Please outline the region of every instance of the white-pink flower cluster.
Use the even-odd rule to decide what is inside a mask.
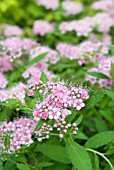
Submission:
[[[3,56],[5,57],[0,57],[0,72],[8,71],[12,69],[11,62],[10,61],[10,57]],[[3,55],[2,53],[1,55]]]
[[[76,110],[79,110],[85,106],[83,99],[84,100],[89,98],[87,90],[81,87],[67,87],[64,82],[59,82],[55,83],[53,82],[49,82],[46,84],[39,82],[39,83],[32,86],[31,84],[30,88],[33,90],[35,89],[35,85],[37,90],[40,94],[44,94],[44,98],[43,101],[37,104],[36,103],[36,108],[33,113],[34,119],[39,122],[40,118],[45,119],[54,119],[56,120],[60,118],[60,117],[65,118],[66,116],[71,114],[71,111],[67,109],[70,108],[76,108]],[[46,97],[45,96],[50,93],[52,93]],[[43,92],[42,88],[46,88],[45,89]]]
[[[3,47],[4,52],[3,55],[3,56],[8,57],[10,57],[12,62],[13,58],[14,59],[21,57],[22,55],[23,54],[30,51],[32,47],[36,45],[37,44],[36,42],[29,39],[28,38],[22,39],[18,37],[10,37],[0,42],[0,43]]]
[[[49,33],[53,33],[54,29],[54,24],[52,23],[46,22],[48,21],[40,20],[36,20],[33,25],[33,33],[35,34],[39,34],[37,35],[43,36]]]
[[[12,122],[3,122],[0,126],[0,143],[4,153],[5,153],[5,152],[10,154],[16,151],[17,150],[21,149],[22,145],[24,145],[28,146],[33,143],[32,136],[35,126],[36,125],[33,120],[32,120],[25,118],[20,118],[19,120],[15,120]],[[9,141],[10,139],[10,144],[9,148],[5,147],[3,142],[8,135]]]
[[[53,77],[54,79],[55,75],[48,71],[47,64],[46,63],[41,61],[42,62],[39,62],[36,64],[27,68],[26,70],[22,75],[26,80],[27,78],[27,83],[30,84],[32,84],[38,82],[40,79],[42,72],[43,71],[46,75],[49,81],[50,80],[51,81]]]
[[[0,88],[2,89],[6,87],[8,83],[7,79],[5,77],[1,72],[0,74]]]
[[[18,85],[16,86],[10,87],[12,88],[0,90],[0,102],[3,102],[7,100],[7,99],[16,98],[20,100],[21,100],[22,103],[24,103],[25,91],[24,90],[26,87],[26,85],[22,83],[18,83]]]
[[[43,60],[42,61],[42,65],[44,61],[44,63],[45,63],[49,62],[55,64],[60,60],[60,59],[57,52],[54,50],[53,50],[47,46],[39,46],[41,45],[37,46],[36,48],[31,49],[30,54],[30,59],[31,59],[35,58],[41,54],[46,53],[47,53],[47,54]]]
[[[47,9],[49,10],[52,9],[50,10],[55,10],[59,5],[59,0],[50,0],[52,1],[48,0],[39,0],[37,1],[38,5],[43,6]]]
[[[95,2],[94,2],[91,7],[96,10],[101,10],[99,9],[106,11],[113,19],[114,17],[114,1],[112,0],[100,0]]]
[[[74,20],[69,22],[65,21],[67,22],[62,22],[59,27],[59,31],[60,30],[62,34],[64,34],[69,31],[75,31],[78,37],[79,36],[87,36],[92,32],[93,28],[97,27],[97,31],[105,33],[109,32],[110,28],[114,25],[114,20],[106,13],[97,13],[96,15],[91,17],[89,16],[84,18],[80,20]]]
[[[103,57],[99,62],[98,67],[94,67],[89,69],[88,72],[96,72],[101,73],[109,77],[109,79],[99,79],[96,77],[94,77],[90,75],[86,75],[86,81],[90,81],[92,85],[93,84],[98,83],[102,89],[103,86],[103,88],[110,89],[114,84],[110,75],[111,63],[114,63],[114,57],[107,57],[109,58]]]
[[[87,41],[83,42],[77,46],[67,44],[63,43],[59,43],[56,48],[59,51],[60,55],[64,56],[72,60],[73,59],[77,59],[79,64],[82,65],[82,64],[86,64],[88,61],[85,57],[84,59],[84,55],[87,55],[90,59],[92,62],[96,62],[100,60],[104,55],[105,54],[107,54],[109,49],[108,49],[107,45],[104,44],[100,42],[94,43],[90,41]],[[97,50],[101,47],[102,47],[100,51]],[[98,55],[94,55],[95,52]]]
[[[73,15],[81,13],[83,11],[83,7],[82,3],[78,2],[77,3],[72,1],[66,0],[62,2],[62,5],[64,12],[65,15]]]
[[[23,32],[23,31],[20,27],[16,26],[8,25],[6,24],[4,27],[4,34],[6,37],[13,36],[18,36],[22,34]]]

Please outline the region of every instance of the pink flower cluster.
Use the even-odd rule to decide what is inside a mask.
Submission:
[[[108,14],[109,12],[109,14],[113,19],[114,17],[114,1],[112,0],[99,0],[101,1],[97,1],[92,4],[92,8],[96,10],[102,9],[103,10],[107,12]]]
[[[37,43],[27,38],[23,39],[22,39],[18,37],[8,37],[10,38],[6,38],[4,41],[0,42],[3,47],[4,52],[3,55],[3,56],[8,57],[12,58],[11,59],[11,61],[16,58],[22,57],[21,56],[22,54],[30,51],[32,47],[36,45]]]
[[[4,30],[4,34],[6,37],[13,36],[18,36],[22,34],[23,32],[23,31],[20,27],[16,26],[8,25],[7,24],[3,27],[5,27]]]
[[[11,62],[10,61],[10,57],[7,57],[3,56],[5,57],[0,57],[0,72],[8,71],[12,69]],[[0,54],[3,55],[5,54]]]
[[[0,88],[2,89],[6,87],[8,83],[8,82],[5,77],[1,72],[0,74]]]
[[[3,102],[7,100],[7,99],[16,98],[22,101],[22,103],[24,103],[25,91],[24,90],[26,87],[26,85],[22,83],[19,83],[18,85],[11,88],[7,89],[0,90],[0,102]]]
[[[32,120],[25,118],[21,118],[18,120],[16,120],[12,122],[3,122],[0,126],[0,143],[4,153],[5,153],[5,152],[10,154],[16,151],[17,150],[21,149],[21,146],[24,145],[29,146],[32,142],[33,144],[32,135],[36,124]],[[4,142],[5,137],[7,137],[8,136],[10,140],[10,145],[8,149],[7,151],[6,149],[3,142]]]
[[[113,83],[110,75],[111,63],[114,63],[114,57],[107,57],[109,58],[103,57],[99,62],[98,67],[94,68],[94,67],[88,70],[88,72],[96,72],[101,73],[109,77],[109,79],[99,79],[90,75],[86,75],[86,81],[90,81],[92,85],[93,84],[98,83],[100,86],[101,87],[108,89],[110,89],[112,87]]]
[[[40,20],[36,20],[33,25],[33,33],[35,34],[39,34],[40,36],[44,36],[44,35],[49,33],[53,33],[54,29],[54,24],[52,23],[50,23],[46,21]]]
[[[72,14],[73,15],[78,14],[83,11],[83,7],[82,3],[78,2],[79,3],[76,3],[72,1],[66,0],[67,1],[64,1],[63,0],[62,5],[64,12],[65,15],[71,15]]]
[[[42,72],[43,71],[46,75],[48,79],[49,80],[53,80],[51,79],[55,77],[55,75],[48,71],[47,64],[41,61],[42,62],[39,62],[36,64],[27,68],[26,70],[22,75],[25,79],[29,79],[27,81],[28,84],[32,84],[38,82],[40,79]]]
[[[93,28],[97,26],[97,31],[105,33],[109,32],[111,26],[112,27],[114,24],[114,20],[106,13],[98,13],[94,16],[90,17],[91,16],[87,17],[86,17],[80,20],[76,20],[68,22],[62,22],[59,27],[59,31],[60,30],[62,34],[64,34],[68,31],[75,31],[78,37],[79,36],[87,36],[92,32]]]
[[[102,37],[102,43],[105,45],[110,45],[112,43],[112,39],[110,35],[111,34],[103,34]],[[95,33],[91,33],[90,36],[89,40],[92,42],[97,43],[95,42],[100,42],[99,38],[98,37]]]
[[[38,5],[44,6],[45,8],[49,10],[49,9],[54,10],[59,6],[59,0],[50,0],[52,1],[48,0],[38,0]]]
[[[67,115],[71,114],[71,111],[67,109],[70,107],[76,108],[76,110],[79,110],[85,106],[83,99],[84,100],[89,98],[87,90],[81,87],[67,87],[64,82],[59,82],[55,83],[53,82],[49,82],[46,84],[39,82],[39,83],[32,86],[31,84],[30,88],[33,90],[36,88],[40,94],[44,94],[45,96],[50,93],[52,93],[46,97],[44,97],[44,100],[36,105],[36,108],[33,113],[34,119],[39,122],[40,118],[47,120],[45,119],[55,119],[55,120],[59,119],[59,117],[65,118]],[[43,92],[42,88],[46,88],[45,89]]]
[[[82,64],[86,64],[88,62],[84,57],[84,55],[87,55],[90,59],[92,62],[96,62],[100,60],[103,56],[103,55],[108,53],[108,47],[104,44],[100,42],[94,43],[90,41],[87,41],[83,42],[77,46],[65,44],[66,43],[59,43],[56,48],[62,56],[64,56],[72,60],[73,59],[77,59],[79,64],[82,65]],[[102,47],[100,52],[98,52],[99,47],[100,48],[101,45]],[[94,55],[95,52],[98,55]]]
[[[44,46],[40,46],[40,45],[36,47],[32,49],[31,48],[30,55],[30,60],[33,59],[41,54],[48,52],[47,53],[47,54],[44,59],[43,59],[39,62],[33,65],[28,67],[25,72],[21,75],[26,79],[27,77],[28,81],[27,80],[28,84],[34,83],[39,81],[40,77],[42,73],[43,70],[48,78],[48,80],[50,80],[55,77],[55,75],[48,71],[48,66],[47,62],[49,62],[55,64],[59,61],[60,57],[59,59],[57,52],[55,50],[49,49],[51,48]]]
[[[49,62],[55,64],[60,60],[60,59],[57,52],[54,50],[53,50],[47,46],[39,46],[41,45],[37,46],[36,48],[31,49],[30,54],[30,59],[32,59],[40,55],[40,54],[47,53],[47,54],[43,60],[42,61],[42,65],[44,61],[44,63],[45,63]]]

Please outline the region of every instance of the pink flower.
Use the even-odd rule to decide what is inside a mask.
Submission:
[[[34,91],[32,90],[30,90],[27,92],[28,96],[32,97],[34,95]]]

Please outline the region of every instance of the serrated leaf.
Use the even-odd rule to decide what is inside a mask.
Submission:
[[[111,64],[110,74],[112,78],[112,80],[114,83],[114,64],[112,62]]]
[[[66,153],[65,148],[61,146],[57,145],[40,145],[38,149],[38,151],[39,151],[51,159],[56,161],[59,162],[66,164],[70,163],[70,161],[67,156]]]
[[[48,53],[48,52],[41,54],[28,62],[27,65],[28,66],[32,65],[37,63],[45,57]]]
[[[40,79],[43,83],[47,83],[49,81],[45,73],[43,71],[40,78]]]
[[[90,75],[94,77],[97,77],[99,79],[109,79],[109,77],[104,74],[97,72],[87,72],[86,74]]]
[[[97,148],[107,144],[113,140],[114,140],[114,131],[106,131],[108,132],[103,132],[99,133],[88,139],[88,140],[85,145],[85,147],[93,148]]]
[[[30,170],[29,166],[27,165],[21,164],[17,164],[17,168],[20,170]]]
[[[66,145],[66,151],[74,167],[78,169],[79,170],[92,170],[92,166],[90,158],[86,150],[82,146],[78,144],[73,141],[68,141]]]

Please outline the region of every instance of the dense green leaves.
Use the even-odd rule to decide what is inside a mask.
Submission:
[[[70,161],[67,155],[66,154],[65,148],[61,146],[57,145],[40,145],[38,149],[38,151],[39,151],[51,159],[56,161],[59,162],[67,164],[71,162]]]
[[[97,148],[107,144],[112,141],[114,140],[114,131],[106,131],[108,132],[103,132],[99,133],[88,139],[88,140],[85,145],[85,147],[93,148]]]
[[[76,169],[81,170],[92,170],[92,166],[89,155],[88,154],[86,150],[81,146],[73,141],[68,141],[66,145],[66,151],[72,163]]]

